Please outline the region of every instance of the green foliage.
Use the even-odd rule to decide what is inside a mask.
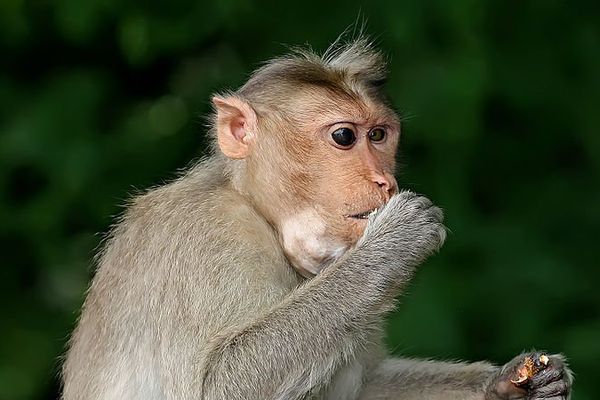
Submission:
[[[600,314],[598,236],[600,225],[600,35],[597,1],[455,1],[339,2],[223,1],[205,2],[192,0],[132,2],[112,0],[57,0],[53,2],[8,0],[0,1],[0,186],[0,215],[2,327],[0,334],[0,399],[55,399],[59,360],[92,273],[92,258],[101,239],[128,197],[139,189],[160,183],[205,151],[205,121],[211,92],[238,86],[261,61],[286,50],[281,44],[311,44],[321,51],[360,15],[368,18],[368,28],[391,59],[389,94],[405,118],[401,156],[400,184],[428,195],[445,209],[451,234],[442,252],[425,264],[389,324],[389,343],[395,353],[413,356],[471,360],[488,358],[499,364],[531,346],[566,353],[577,376],[574,400],[590,400],[599,397],[596,380],[600,358]]]

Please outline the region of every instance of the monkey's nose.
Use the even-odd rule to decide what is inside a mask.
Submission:
[[[395,178],[389,174],[385,173],[378,173],[373,176],[373,180],[383,192],[386,202],[394,194],[396,193],[397,189],[397,184]]]

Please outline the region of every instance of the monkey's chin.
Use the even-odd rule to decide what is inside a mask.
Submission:
[[[344,254],[348,250],[349,246],[335,234],[328,232],[325,220],[313,209],[307,208],[283,220],[279,231],[284,252],[293,267],[303,276],[308,278],[313,277]]]
[[[307,266],[299,265],[293,262],[292,261],[292,265],[297,272],[302,276],[307,279],[309,279],[317,275],[324,267],[318,266]]]
[[[284,252],[290,263],[303,277],[310,278],[315,276],[338,259],[348,250],[348,246],[322,237],[308,237],[296,237],[292,240],[284,241]]]
[[[345,251],[345,249],[339,253],[341,254],[336,254],[324,259],[314,259],[303,257],[299,259],[289,255],[287,255],[289,260],[291,264],[297,272],[305,278],[309,279],[315,276],[337,260]]]

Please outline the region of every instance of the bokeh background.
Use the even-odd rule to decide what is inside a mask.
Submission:
[[[600,4],[596,1],[374,1],[370,2],[306,0],[302,2],[227,0],[127,1],[113,0],[1,0],[0,5],[0,301],[0,399],[56,399],[59,388],[57,374],[60,358],[92,274],[91,261],[102,236],[133,192],[168,180],[206,150],[204,118],[208,112],[211,92],[238,87],[263,60],[286,51],[285,44],[310,44],[321,52],[351,23],[368,19],[367,29],[390,59],[389,94],[405,119],[401,151],[400,185],[427,194],[445,209],[451,233],[443,250],[424,265],[389,324],[389,346],[394,353],[410,356],[505,362],[517,353],[534,347],[567,354],[576,373],[575,400],[599,399],[600,349],[600,97]]]

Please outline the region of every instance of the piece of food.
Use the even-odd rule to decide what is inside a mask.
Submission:
[[[511,379],[512,383],[518,386],[522,386],[528,382],[532,377],[547,367],[549,360],[548,355],[543,354],[539,358],[535,360],[530,357],[526,357],[524,361],[522,366],[517,369],[517,379]]]

